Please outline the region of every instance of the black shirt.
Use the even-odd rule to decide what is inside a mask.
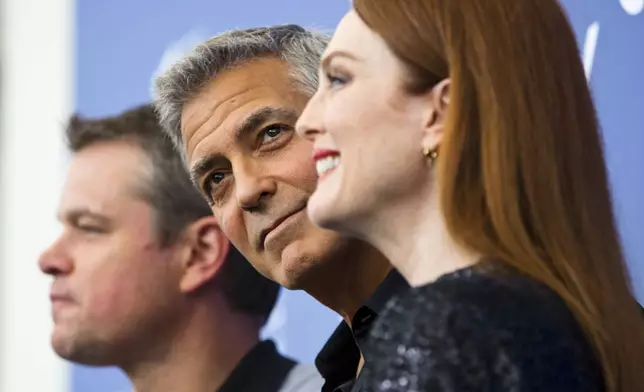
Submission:
[[[410,288],[405,280],[396,270],[392,270],[370,298],[359,308],[352,320],[352,330],[344,321],[338,326],[318,355],[315,361],[315,365],[325,381],[322,392],[341,392],[350,391],[355,382],[362,349],[368,337],[371,326],[390,299],[395,295]],[[365,356],[365,363],[371,359]]]
[[[221,387],[218,392],[238,392],[242,391],[263,392],[277,392],[283,384],[289,373],[297,363],[283,356],[278,352],[274,343],[270,339],[259,343],[245,355],[226,381]]]

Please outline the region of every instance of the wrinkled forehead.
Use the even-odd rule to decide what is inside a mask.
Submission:
[[[301,113],[308,97],[303,97],[303,92],[295,85],[286,62],[273,58],[253,60],[253,61],[222,73],[212,80],[191,100],[184,105],[182,112],[182,137],[190,161],[207,138],[208,149],[220,152],[232,147],[237,133],[249,119],[259,112],[272,110],[274,114],[288,112]]]

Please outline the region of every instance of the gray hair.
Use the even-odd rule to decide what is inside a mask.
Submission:
[[[296,84],[308,95],[314,95],[318,82],[318,69],[320,58],[331,38],[328,34],[305,29],[297,25],[280,25],[240,30],[232,30],[215,36],[199,45],[183,58],[177,62],[155,80],[154,93],[154,103],[162,126],[182,155],[184,154],[181,133],[181,114],[184,104],[200,92],[203,87],[220,73],[232,69],[252,60],[262,57],[273,56],[280,58],[290,66],[290,72]]]

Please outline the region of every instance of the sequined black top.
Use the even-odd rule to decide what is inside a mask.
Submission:
[[[353,391],[452,391],[456,392],[477,391],[503,392],[508,391],[589,392],[604,391],[601,369],[580,327],[563,301],[552,291],[533,280],[507,268],[490,268],[479,266],[461,270],[444,276],[430,284],[412,289],[390,302],[374,326],[364,353],[366,364]]]

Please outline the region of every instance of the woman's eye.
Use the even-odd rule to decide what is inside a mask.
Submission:
[[[339,87],[345,85],[348,81],[348,79],[344,77],[337,76],[327,72],[326,77],[328,84],[332,87]]]

